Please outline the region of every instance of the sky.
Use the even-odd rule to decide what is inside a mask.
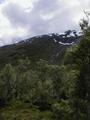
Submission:
[[[84,10],[88,11],[90,7],[90,0],[0,0],[0,45],[3,45],[12,43],[17,42],[24,39],[34,36],[51,33],[61,33],[69,29],[72,29],[79,30],[79,23],[82,18],[83,18],[84,14],[83,10]]]

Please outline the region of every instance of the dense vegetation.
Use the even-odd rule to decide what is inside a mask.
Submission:
[[[73,120],[89,120],[90,118],[90,28],[86,25],[88,24],[84,22],[82,25],[84,34],[79,44],[69,48],[68,49],[63,58],[62,64],[52,64],[44,59],[36,60],[33,65],[32,61],[31,59],[27,57],[19,59],[18,60],[15,64],[9,63],[4,65],[0,72],[0,120]]]

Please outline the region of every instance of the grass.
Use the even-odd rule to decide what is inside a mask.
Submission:
[[[28,105],[29,104],[24,104],[19,102],[15,102],[17,103],[8,106],[1,109],[0,110],[1,117],[0,120],[53,120],[52,115],[53,114],[49,111],[40,111],[38,108],[34,107],[33,108]]]

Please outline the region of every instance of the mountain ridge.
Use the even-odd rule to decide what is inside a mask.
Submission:
[[[15,64],[17,60],[21,59],[25,59],[27,57],[32,61],[34,62],[40,60],[38,59],[43,59],[49,62],[49,63],[56,64],[60,64],[64,55],[65,52],[67,48],[76,44],[80,41],[81,36],[74,36],[63,34],[58,35],[60,34],[51,33],[53,34],[49,34],[37,36],[24,40],[20,41],[20,42],[9,45],[4,46],[0,47],[0,62],[1,66],[4,64],[10,63]]]

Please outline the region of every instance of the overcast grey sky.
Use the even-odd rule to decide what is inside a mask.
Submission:
[[[52,33],[52,32],[56,33],[60,33],[66,30],[71,29],[75,29],[79,30],[79,22],[82,17],[83,19],[83,10],[89,10],[90,6],[90,0],[0,0],[0,44],[7,44],[13,41],[18,41],[19,39],[23,39],[36,35],[44,34],[48,33]]]

